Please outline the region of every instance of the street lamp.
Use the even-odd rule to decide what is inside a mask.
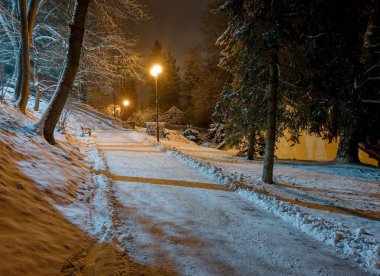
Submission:
[[[161,66],[157,64],[153,66],[150,72],[152,76],[153,76],[155,80],[156,96],[156,128],[157,142],[159,142],[159,126],[158,109],[158,77],[161,72],[162,74],[162,66]]]
[[[121,116],[120,116],[122,120],[125,120],[126,118],[126,108],[130,105],[130,101],[128,100],[123,100],[122,104],[123,106],[121,114]]]
[[[123,104],[125,107],[129,106],[130,102],[128,100],[125,100],[124,99]]]

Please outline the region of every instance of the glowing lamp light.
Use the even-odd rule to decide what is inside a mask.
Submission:
[[[125,100],[124,99],[123,104],[125,107],[129,106],[130,102],[128,100]]]
[[[156,128],[157,142],[159,142],[159,124],[158,119],[159,121],[158,110],[158,76],[163,70],[161,65],[157,64],[153,66],[150,72],[150,74],[154,77],[155,81],[156,99]]]
[[[160,73],[162,73],[162,66],[158,65],[154,65],[151,70],[150,73],[153,77],[157,78]]]

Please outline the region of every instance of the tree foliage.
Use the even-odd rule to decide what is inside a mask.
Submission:
[[[162,47],[159,41],[155,41],[153,48],[147,62],[148,65],[147,68],[151,68],[154,64],[160,64],[163,68],[163,72],[159,75],[158,80],[158,96],[159,110],[164,112],[173,106],[178,106],[181,95],[181,78],[179,74],[179,67],[177,67],[175,59],[170,52],[164,52]],[[154,80],[150,74],[147,74],[146,80],[150,87],[149,106],[151,107],[155,106],[156,93]]]
[[[231,82],[224,89],[219,101],[217,111],[226,121],[229,140],[235,145],[247,141],[255,142],[265,132],[267,137],[264,166],[264,177],[266,181],[272,182],[273,161],[276,137],[280,137],[285,129],[291,132],[293,141],[297,141],[298,135],[303,128],[301,119],[296,124],[293,118],[298,105],[305,96],[298,88],[302,80],[297,74],[299,69],[296,53],[298,39],[297,38],[297,6],[295,1],[228,1],[219,9],[228,15],[229,21],[227,29],[218,40],[218,44],[223,47],[221,54],[220,66],[231,74]]]
[[[185,64],[185,70],[183,78],[183,94],[182,107],[187,113],[193,124],[201,126],[208,126],[213,120],[218,119],[213,116],[215,106],[218,98],[228,77],[228,73],[218,66],[219,55],[222,48],[215,43],[221,32],[223,32],[227,24],[227,18],[216,12],[217,7],[224,1],[216,0],[209,4],[203,13],[200,27],[203,34],[203,41],[196,47],[189,50]]]
[[[90,88],[98,85],[100,91],[111,95],[118,89],[112,90],[114,83],[132,81],[141,77],[141,59],[135,48],[136,40],[126,28],[126,22],[141,21],[148,17],[143,5],[134,0],[118,0],[114,1],[104,0],[92,0],[89,9],[87,24],[79,29],[86,29],[83,45],[84,52],[77,44],[69,56],[70,44],[69,38],[76,37],[72,45],[81,40],[80,36],[72,33],[69,37],[69,31],[74,31],[66,24],[80,7],[87,6],[89,2],[80,1],[40,0],[18,1],[4,0],[0,6],[0,37],[5,39],[0,40],[0,46],[6,50],[0,54],[0,63],[4,64],[7,74],[6,83],[12,82],[16,89],[15,100],[20,95],[17,105],[24,111],[29,97],[29,88],[32,79],[35,87],[37,109],[41,91],[57,90],[50,105],[38,123],[38,129],[50,143],[54,143],[53,131],[70,91],[82,87],[81,91],[88,92]],[[80,58],[82,65],[77,73],[76,65],[80,63],[74,57],[78,52],[82,54]],[[78,81],[71,82],[73,75]],[[30,62],[33,68],[33,74],[31,74]]]
[[[378,1],[319,1],[306,2],[298,0],[262,1],[228,0],[220,7],[220,11],[227,15],[229,20],[227,29],[219,39],[218,44],[222,46],[220,65],[232,75],[231,82],[226,85],[217,105],[217,110],[227,123],[227,135],[230,142],[237,144],[258,139],[252,139],[252,133],[263,133],[267,136],[263,178],[266,182],[272,182],[274,147],[275,138],[282,136],[285,130],[290,131],[292,141],[297,142],[300,131],[305,130],[331,140],[339,136],[340,141],[337,159],[358,162],[358,143],[370,142],[377,144],[379,124],[379,111],[374,108],[379,98],[379,80],[376,76],[379,71],[379,6]]]
[[[380,57],[379,53],[380,45],[380,28],[379,5],[378,1],[334,1],[333,5],[328,1],[319,1],[315,3],[308,3],[308,10],[311,17],[315,19],[305,24],[305,33],[310,34],[305,38],[310,52],[305,57],[308,63],[307,67],[310,73],[310,85],[312,94],[309,121],[311,122],[310,131],[318,134],[330,140],[340,137],[340,141],[337,160],[347,162],[359,162],[358,149],[358,143],[371,144],[376,144],[376,140],[380,138],[378,130],[380,121],[378,104],[373,104],[380,99],[378,78]]]

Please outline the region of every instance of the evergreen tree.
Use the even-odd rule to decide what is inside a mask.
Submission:
[[[164,55],[162,46],[158,40],[155,40],[154,45],[153,45],[151,54],[149,58],[150,65],[153,65],[157,63],[160,64],[164,62]]]
[[[169,51],[168,53],[164,55],[165,60],[164,61],[164,71],[161,77],[161,84],[159,87],[159,106],[161,110],[166,111],[173,106],[179,106],[179,99],[181,95],[181,79],[179,73],[179,68],[176,64],[176,61]]]
[[[376,104],[380,97],[378,93],[379,81],[377,77],[379,72],[379,53],[380,43],[379,27],[379,1],[357,1],[336,1],[332,4],[328,1],[321,1],[308,3],[311,20],[305,23],[307,33],[317,35],[306,37],[309,44],[308,66],[311,73],[311,83],[312,97],[310,111],[311,132],[319,134],[331,140],[339,136],[340,138],[337,161],[342,162],[359,162],[358,149],[358,143],[371,144],[376,144],[375,140],[380,139],[378,129],[380,124],[378,103]]]
[[[221,75],[221,70],[212,70],[215,66],[211,67],[206,65],[202,73],[202,78],[192,91],[191,105],[192,117],[192,121],[197,125],[206,127],[212,122],[212,118],[217,100],[220,94],[222,89],[222,85],[225,81],[223,72]]]
[[[304,130],[318,134],[331,140],[339,136],[340,140],[337,161],[358,162],[358,143],[376,144],[379,137],[379,96],[378,92],[379,82],[379,5],[378,1],[320,1],[303,2],[299,0],[275,1],[271,2],[257,1],[232,0],[225,3],[221,8],[229,16],[229,26],[218,42],[223,46],[221,66],[233,75],[231,85],[226,87],[218,105],[219,114],[225,115],[229,139],[237,142],[255,141],[251,134],[265,131],[267,137],[263,179],[268,182],[272,182],[274,147],[275,138],[282,135],[284,129],[291,132],[293,141],[297,142],[299,131]]]
[[[298,89],[298,84],[303,81],[297,75],[298,68],[296,55],[298,48],[296,43],[299,36],[297,32],[296,16],[299,12],[300,6],[294,1],[258,1],[230,0],[219,9],[228,15],[229,21],[228,27],[217,43],[224,47],[220,65],[232,75],[231,85],[226,87],[218,105],[219,114],[226,117],[230,141],[249,141],[250,156],[262,132],[266,134],[264,167],[263,172],[263,181],[273,183],[273,171],[275,144],[276,138],[282,135],[284,129],[290,129],[293,140],[297,141],[298,134],[302,127],[303,119],[297,122],[292,117],[296,115],[297,103],[301,103],[305,95]]]
[[[181,93],[181,79],[179,73],[179,68],[177,67],[175,58],[171,54],[170,52],[164,54],[161,44],[156,40],[152,50],[152,52],[148,60],[149,68],[158,63],[163,67],[163,71],[160,75],[158,81],[158,97],[159,109],[164,112],[166,111],[174,105],[177,106],[179,105],[179,100]],[[149,103],[152,108],[155,103],[156,92],[155,91],[155,84],[152,76],[148,75],[147,78],[149,84],[151,88],[150,91],[150,99]]]
[[[180,108],[185,111],[192,113],[191,103],[192,97],[192,93],[195,88],[199,83],[203,77],[204,77],[202,73],[204,68],[203,67],[203,62],[200,50],[197,46],[196,48],[190,49],[187,55],[185,62],[185,70],[182,81],[182,91],[180,101]]]
[[[215,12],[224,0],[213,0],[207,7],[204,12],[202,17],[201,28],[203,35],[203,40],[199,46],[194,49],[189,49],[188,58],[185,67],[185,71],[183,79],[183,95],[184,101],[187,105],[187,114],[191,116],[192,123],[199,126],[207,126],[216,118],[213,115],[216,103],[219,96],[228,77],[228,73],[218,66],[219,56],[221,47],[216,44],[217,39],[227,26],[227,18],[219,13]]]

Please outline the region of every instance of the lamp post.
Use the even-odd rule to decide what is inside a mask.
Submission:
[[[129,105],[130,104],[129,100],[125,100],[121,103],[123,104],[122,115],[122,120],[125,120],[125,113],[126,109]]]
[[[159,65],[154,65],[151,70],[150,72],[152,76],[153,76],[155,80],[156,98],[156,128],[157,142],[159,142],[159,125],[158,108],[158,77],[159,75],[162,71],[162,67]]]

